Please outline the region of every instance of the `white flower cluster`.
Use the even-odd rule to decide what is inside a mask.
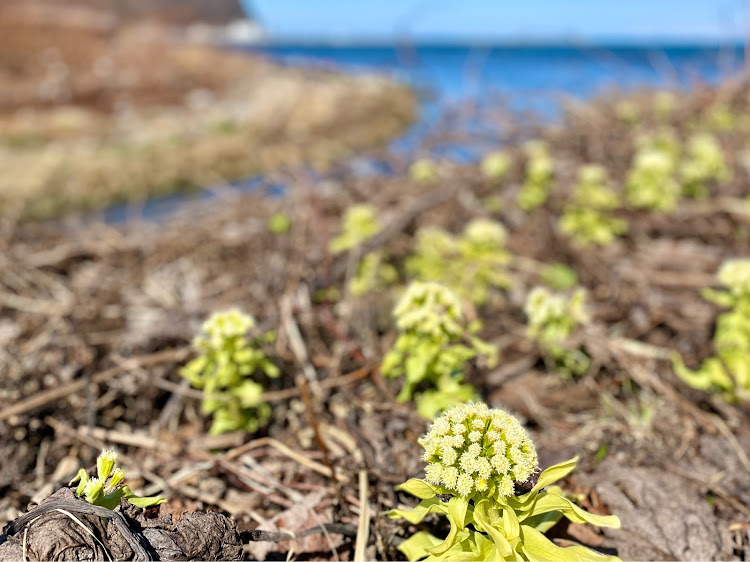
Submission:
[[[720,283],[729,289],[733,296],[741,298],[750,296],[750,259],[736,259],[724,262],[719,271],[717,276]]]
[[[461,496],[469,496],[475,492],[508,497],[514,494],[514,482],[525,482],[539,467],[535,448],[527,433],[516,418],[501,410],[488,408],[485,404],[469,403],[455,406],[436,419],[427,434],[418,440],[425,450],[423,457],[428,464],[426,468],[426,480],[454,491]]]
[[[215,313],[202,324],[202,331],[207,337],[199,336],[194,339],[194,347],[201,351],[214,350],[221,350],[225,346],[226,342],[242,338],[256,325],[255,319],[250,315],[244,313],[237,309],[231,309],[231,310]]]
[[[463,333],[465,324],[460,301],[455,293],[441,284],[432,282],[413,282],[408,287],[392,312],[397,320],[397,327],[402,332],[415,331],[441,337],[460,337]]]

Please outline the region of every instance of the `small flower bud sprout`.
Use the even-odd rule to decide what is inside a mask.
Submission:
[[[69,486],[79,482],[75,492],[76,497],[83,497],[88,503],[106,508],[111,510],[116,508],[120,503],[121,498],[127,499],[129,503],[141,508],[151,507],[166,502],[165,498],[159,496],[147,497],[141,497],[134,494],[127,485],[122,484],[124,477],[124,471],[116,466],[117,456],[116,452],[112,450],[104,450],[97,459],[97,477],[90,477],[85,469],[81,468],[75,477],[70,481]]]
[[[405,380],[399,396],[399,401],[408,401],[417,391],[417,408],[422,415],[430,418],[447,405],[455,404],[457,400],[474,394],[471,387],[463,384],[463,372],[467,361],[481,357],[491,366],[496,360],[496,350],[494,346],[483,341],[474,335],[477,327],[468,325],[461,309],[461,303],[457,295],[446,287],[436,283],[412,282],[393,310],[399,335],[391,350],[386,354],[381,369],[384,376],[393,378],[403,376]]]
[[[541,286],[533,288],[528,294],[525,307],[525,312],[528,318],[527,335],[538,343],[553,361],[555,369],[565,376],[578,375],[582,374],[588,369],[590,362],[588,356],[579,349],[569,346],[566,341],[578,327],[589,322],[589,317],[585,308],[585,290],[577,289],[568,298],[564,294],[554,293]]]
[[[272,378],[279,376],[279,370],[262,351],[261,346],[274,340],[276,335],[272,332],[250,339],[246,336],[256,325],[254,318],[238,310],[230,310],[212,315],[202,326],[202,334],[193,339],[193,347],[201,354],[181,369],[180,373],[195,387],[204,390],[208,396],[202,401],[202,408],[205,413],[214,415],[210,433],[215,434],[242,429],[253,433],[270,418],[270,405],[258,401],[263,392],[263,386],[251,377],[260,373]]]
[[[344,214],[342,221],[341,233],[330,242],[329,247],[330,252],[336,254],[355,247],[359,245],[379,232],[381,228],[378,221],[376,209],[372,206],[367,204],[361,204],[350,207]]]
[[[673,356],[673,366],[676,374],[691,386],[700,390],[721,393],[726,400],[733,402],[740,400],[750,400],[750,259],[738,259],[725,261],[716,276],[726,290],[704,290],[703,297],[729,310],[721,314],[717,321],[714,336],[714,347],[717,355],[705,360],[697,371],[692,371],[685,366],[681,356],[677,352]]]
[[[479,218],[469,222],[460,236],[453,236],[444,230],[433,228],[425,228],[418,232],[414,254],[406,260],[406,270],[411,277],[424,281],[432,281],[440,283],[455,291],[460,297],[464,297],[479,305],[486,303],[501,290],[507,289],[512,284],[506,269],[512,257],[506,248],[507,232],[501,223],[487,219]]]

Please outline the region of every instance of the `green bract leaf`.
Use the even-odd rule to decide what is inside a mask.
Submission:
[[[476,547],[476,561],[490,562],[503,559],[501,552],[493,541],[488,539],[480,533],[474,533],[473,536]]]
[[[413,524],[421,523],[426,516],[431,513],[442,513],[447,514],[448,508],[439,498],[435,497],[423,500],[414,508],[409,510],[393,509],[385,513],[389,518],[402,518]]]
[[[440,487],[429,483],[421,479],[411,479],[403,484],[396,486],[396,491],[404,491],[421,499],[429,499],[434,497],[440,493],[444,493]]]
[[[521,505],[529,506],[526,509],[530,508],[531,503],[536,497],[542,489],[563,478],[575,469],[579,457],[577,456],[569,460],[559,463],[542,471],[537,482],[534,486],[531,491],[513,500]]]
[[[588,523],[603,527],[620,528],[620,521],[618,517],[613,515],[605,516],[593,514],[582,509],[567,498],[561,495],[553,494],[546,492],[542,492],[536,499],[530,513],[534,515],[557,511],[561,513],[570,520],[577,523]]]
[[[450,531],[444,542],[429,549],[428,552],[435,555],[440,555],[455,545],[458,537],[458,533],[464,529],[466,522],[465,522],[468,506],[468,498],[454,497],[448,501],[448,510],[447,515],[451,526]]]
[[[619,561],[617,557],[605,555],[581,546],[576,546],[564,548],[557,546],[540,532],[530,527],[523,525],[521,542],[519,548],[522,554],[531,562],[559,561],[564,562],[610,562]]]
[[[547,512],[549,513],[536,514],[526,517],[523,521],[523,525],[531,527],[543,533],[548,531],[550,529],[562,519],[563,514],[559,512]]]
[[[506,558],[512,555],[513,550],[508,540],[501,530],[494,526],[490,518],[489,510],[491,505],[490,500],[481,500],[475,505],[474,514],[475,524],[479,530],[486,532],[490,537],[496,548],[502,557]]]
[[[75,477],[69,482],[69,486],[79,481],[75,494],[77,498],[82,496],[87,485],[89,480],[89,476],[85,469],[81,468],[77,473]]]
[[[408,560],[413,561],[419,560],[428,556],[427,549],[438,545],[444,541],[425,531],[419,531],[401,543],[397,548],[401,552],[405,555]]]
[[[135,495],[126,484],[121,488],[124,497],[128,500],[128,502],[140,508],[145,508],[166,503],[166,498],[160,496],[142,497]]]

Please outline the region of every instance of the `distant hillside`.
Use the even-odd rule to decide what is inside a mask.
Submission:
[[[235,20],[244,18],[245,14],[238,0],[112,0],[108,1],[104,3],[114,4],[119,15],[127,20],[138,19],[155,19],[164,23],[177,24],[186,24],[198,22],[216,24],[224,24]]]
[[[223,24],[246,17],[246,13],[242,8],[238,0],[1,0],[0,5],[0,14],[20,16],[25,20],[45,20],[44,23],[54,23],[48,20],[60,19],[56,23],[64,25],[68,15],[82,16],[86,19],[100,19],[104,18],[121,23],[128,23],[136,21],[152,21],[172,25],[186,25],[194,23]]]

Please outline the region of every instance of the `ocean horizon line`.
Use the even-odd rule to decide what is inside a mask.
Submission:
[[[745,49],[745,43],[741,40],[727,40],[721,41],[696,38],[617,38],[594,40],[570,39],[474,39],[452,38],[421,38],[404,37],[382,38],[331,38],[282,36],[278,37],[265,37],[251,43],[253,46],[270,47],[341,48],[389,48],[400,47],[439,48],[486,48],[509,49],[636,49],[723,49]]]

